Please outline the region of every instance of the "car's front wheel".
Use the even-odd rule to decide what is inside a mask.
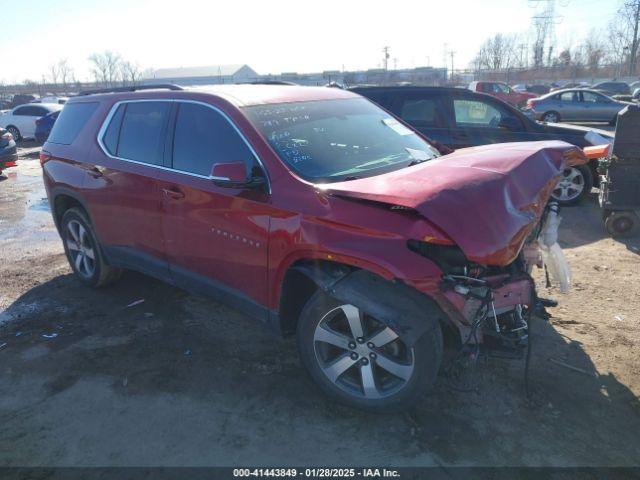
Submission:
[[[590,192],[593,186],[593,176],[588,166],[582,165],[565,168],[561,177],[551,195],[553,199],[557,201],[560,205],[568,206],[576,204],[586,195]]]
[[[405,408],[416,402],[435,381],[442,358],[442,333],[439,326],[428,331],[412,345],[408,345],[401,334],[365,311],[347,303],[335,299],[319,290],[310,299],[303,310],[297,327],[297,342],[302,362],[314,380],[326,394],[342,403],[358,408],[376,411],[390,411]]]
[[[71,208],[64,213],[61,222],[61,233],[67,258],[72,269],[76,276],[84,283],[94,287],[104,286],[117,280],[121,274],[121,270],[110,266],[106,262],[90,222],[85,212],[78,208]]]

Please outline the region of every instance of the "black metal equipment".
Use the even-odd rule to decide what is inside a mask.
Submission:
[[[640,105],[629,105],[618,114],[615,137],[610,157],[600,161],[599,170],[601,176],[599,200],[607,230],[613,237],[627,237],[633,235],[637,229],[640,222],[638,214],[640,207]]]

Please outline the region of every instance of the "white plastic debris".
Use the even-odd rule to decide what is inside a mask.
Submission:
[[[0,349],[2,349],[8,345],[5,341],[4,343],[0,344]]]
[[[145,302],[145,299],[141,299],[134,301],[127,305],[126,308],[132,307],[143,303]]]
[[[43,339],[44,338],[51,339],[55,338],[60,334],[53,332],[55,333],[46,334],[42,334]]]
[[[539,243],[543,261],[550,276],[559,286],[561,293],[567,293],[571,285],[571,271],[565,256],[561,248],[557,242],[558,236],[558,230],[561,220],[557,212],[557,208],[552,207],[548,213],[546,222],[541,234]]]

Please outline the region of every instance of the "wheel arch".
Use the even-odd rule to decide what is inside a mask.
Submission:
[[[60,232],[61,221],[65,211],[74,207],[82,209],[86,214],[91,224],[94,225],[90,212],[81,196],[72,190],[62,187],[55,187],[51,193],[51,199],[50,206],[56,227]]]
[[[412,345],[427,331],[449,324],[448,318],[434,300],[399,280],[385,278],[369,270],[341,263],[321,260],[301,260],[292,265],[286,272],[280,299],[280,319],[282,332],[286,335],[295,332],[299,316],[308,300],[317,290],[322,290],[339,300],[355,305],[389,326],[401,335],[408,345]]]

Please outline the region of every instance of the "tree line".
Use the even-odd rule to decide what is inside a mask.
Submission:
[[[555,19],[553,10],[544,11],[533,19],[530,31],[525,33],[507,34],[498,33],[483,42],[472,62],[471,67],[475,70],[503,71],[517,69],[536,69],[554,67],[577,67],[594,71],[604,66],[615,66],[616,76],[634,76],[639,72],[639,51],[640,0],[625,0],[621,4],[616,14],[604,28],[592,28],[581,42],[564,44],[559,48],[553,38],[553,28]]]

